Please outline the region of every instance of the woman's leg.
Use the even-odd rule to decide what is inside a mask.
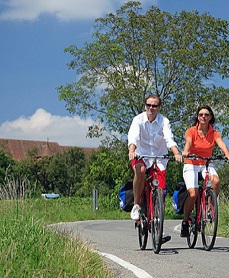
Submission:
[[[220,187],[219,188],[220,181],[218,176],[216,175],[212,175],[210,178],[212,182],[212,187],[214,190],[216,194],[217,197],[219,195]]]
[[[198,195],[198,193],[199,189],[197,188],[190,188],[188,191],[188,196],[185,202],[184,207],[184,219],[182,220],[187,221],[188,221],[190,215],[194,207],[195,202]]]

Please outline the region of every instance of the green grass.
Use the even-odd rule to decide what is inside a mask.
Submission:
[[[67,222],[87,220],[106,219],[129,219],[129,213],[123,213],[117,209],[116,210],[112,210],[99,204],[99,210],[92,210],[92,198],[60,198],[55,200],[45,199],[27,200],[28,203],[30,203],[31,208],[36,215],[37,219],[42,219],[47,224],[62,222]]]
[[[63,207],[61,201],[31,200],[23,201],[0,201],[0,208],[1,217],[0,230],[1,237],[0,246],[0,277],[8,277],[12,278],[17,277],[77,277],[83,278],[88,277],[102,277],[106,278],[113,277],[105,265],[101,257],[93,252],[90,247],[82,243],[80,239],[71,239],[68,235],[56,233],[56,230],[44,228],[47,223],[55,222],[55,220],[64,220],[64,216],[69,210],[65,201]],[[65,212],[61,214],[62,208]]]
[[[129,213],[122,212],[118,209],[113,210],[107,208],[103,208],[99,202],[99,209],[95,211],[92,210],[92,202],[91,198],[86,199],[72,198],[62,198],[55,200],[47,200],[43,199],[12,201],[0,201],[0,211],[1,215],[0,224],[0,232],[1,236],[0,247],[0,277],[8,277],[13,278],[20,277],[70,277],[89,278],[94,277],[109,278],[113,277],[100,256],[92,251],[89,246],[82,243],[80,238],[71,238],[69,235],[57,233],[54,229],[47,229],[45,225],[61,222],[68,222],[92,219],[130,219]],[[219,222],[218,235],[229,237],[229,228],[228,219],[229,213],[228,200],[225,198],[221,198],[219,204]],[[166,202],[166,219],[182,219],[182,216],[174,213],[171,204],[171,197],[167,197]]]
[[[229,200],[227,196],[227,198],[223,195],[222,195],[219,200],[219,220],[218,233],[217,231],[218,236],[228,237],[229,239],[229,204],[228,206]]]

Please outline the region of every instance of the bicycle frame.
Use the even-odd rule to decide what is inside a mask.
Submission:
[[[159,184],[158,177],[156,161],[156,159],[151,167],[151,168],[148,169],[149,173],[146,173],[146,177],[144,191],[146,199],[147,215],[147,229],[150,229],[150,223],[154,218],[154,209],[153,196],[153,192],[157,189]]]

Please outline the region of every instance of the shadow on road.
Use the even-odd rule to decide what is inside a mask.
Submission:
[[[179,254],[179,251],[182,250],[187,249],[191,249],[187,247],[183,247],[179,248],[179,247],[177,248],[171,248],[161,249],[160,253],[157,255],[175,255]],[[215,252],[213,253],[222,252],[229,252],[229,247],[214,247],[210,252]],[[150,252],[154,253],[153,252],[151,248],[143,250],[137,249],[134,251],[145,252]],[[207,252],[203,247],[196,247],[193,249],[197,250]]]

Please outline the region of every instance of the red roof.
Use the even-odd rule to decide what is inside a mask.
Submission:
[[[24,140],[4,139],[0,139],[0,150],[3,150],[9,153],[11,153],[14,160],[20,160],[25,159],[27,155],[28,157],[29,152],[34,152],[35,156],[39,158],[47,156],[51,156],[59,152],[65,152],[71,149],[72,148],[76,148],[76,146],[60,146],[57,142],[39,141]],[[91,153],[93,151],[98,149],[95,148],[81,148],[84,152],[86,155]]]

